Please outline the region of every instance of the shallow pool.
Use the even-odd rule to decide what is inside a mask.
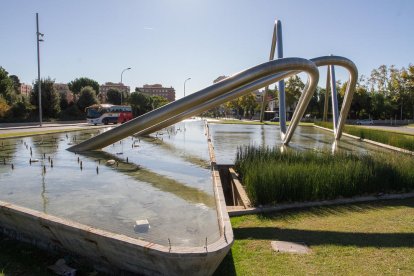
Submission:
[[[200,246],[214,241],[219,239],[219,229],[208,157],[208,153],[203,120],[187,120],[145,138],[129,137],[99,151],[79,155],[65,150],[70,146],[96,135],[100,130],[44,135],[25,138],[2,140],[0,158],[0,200],[12,203],[116,233],[165,245],[180,246]],[[137,231],[134,227],[136,220],[148,220],[151,228]],[[115,160],[113,165],[108,164],[107,160]]]

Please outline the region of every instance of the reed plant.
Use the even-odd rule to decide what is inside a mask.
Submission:
[[[411,135],[402,133],[383,130],[359,127],[357,126],[345,125],[344,132],[361,138],[362,139],[367,139],[385,144],[412,151],[414,151],[414,135]],[[333,129],[332,122],[316,122],[315,124],[322,127]]]
[[[295,151],[291,150],[282,152],[277,148],[247,146],[238,148],[235,165],[251,201],[256,205],[271,205],[282,202],[311,201],[380,193],[397,192],[404,192],[414,189],[414,159],[407,155],[377,153],[368,155],[362,155],[346,152],[340,152],[333,155],[329,152],[301,151]]]

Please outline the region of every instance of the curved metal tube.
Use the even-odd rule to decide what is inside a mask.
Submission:
[[[194,116],[199,114],[214,107],[232,100],[244,95],[245,94],[254,91],[263,87],[274,83],[280,80],[296,74],[302,71],[289,71],[287,72],[279,73],[262,78],[251,83],[243,86],[225,94],[219,96],[207,102],[201,106],[196,106],[174,117],[172,117],[160,123],[161,124],[154,125],[140,132],[136,133],[138,135],[146,135],[162,129],[170,125],[177,123],[186,118]]]
[[[269,76],[263,78],[213,99],[200,106],[196,106],[174,117],[172,117],[161,123],[150,127],[136,134],[139,135],[146,135],[164,128],[180,121],[186,118],[197,115],[216,106],[239,97],[246,93],[256,90],[285,78],[298,74],[301,71],[291,71],[287,72],[279,73]],[[310,60],[314,61],[317,66],[322,66],[332,64],[343,66],[349,71],[351,76],[355,79],[357,79],[357,74],[356,67],[352,61],[343,57],[335,56],[328,56],[326,57],[320,57]],[[353,93],[354,86],[351,91],[347,88],[346,94]],[[303,91],[309,90],[309,83],[307,83]],[[302,95],[297,106],[302,102]],[[296,130],[292,128],[291,132],[292,134]],[[288,144],[290,140],[291,135],[288,142],[287,140],[284,144]]]
[[[319,79],[319,72],[314,63],[308,60],[300,58],[286,58],[281,60],[270,61],[251,68],[236,74],[222,81],[212,85],[188,96],[157,109],[140,116],[119,126],[74,146],[70,147],[68,151],[79,152],[100,149],[122,139],[135,133],[139,132],[148,128],[155,124],[162,122],[195,106],[204,104],[210,100],[223,94],[267,76],[269,76],[279,72],[295,70],[302,70],[308,72],[310,76],[310,87],[312,91],[316,88],[317,83]]]
[[[349,79],[343,101],[341,109],[337,126],[337,131],[335,134],[335,139],[338,140],[341,138],[344,125],[348,114],[358,77],[358,72],[357,68],[354,63],[350,60],[344,57],[338,56],[324,56],[322,57],[318,57],[310,60],[315,63],[317,67],[333,65],[338,66],[345,68],[349,73]],[[303,93],[298,102],[298,106],[302,104]],[[308,85],[308,83],[306,83],[305,90]],[[294,119],[295,113],[292,118],[292,120]],[[284,144],[288,144],[289,140],[288,142]]]
[[[277,23],[278,21],[276,19],[274,26],[273,32],[272,41],[270,52],[269,61],[274,60],[276,44],[277,36],[276,31],[277,33]],[[264,110],[266,106],[266,101],[267,93],[269,89],[269,86],[266,86],[264,92],[263,92],[260,118],[260,122],[263,122],[264,114]]]

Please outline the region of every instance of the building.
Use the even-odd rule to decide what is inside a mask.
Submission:
[[[21,95],[25,96],[26,97],[30,97],[31,91],[32,91],[32,87],[31,85],[22,83],[20,87],[20,91]]]
[[[63,83],[54,83],[54,85],[53,85],[56,91],[60,96],[60,98],[64,98],[66,99],[68,103],[70,103],[74,101],[74,95],[70,90],[67,84]]]
[[[176,101],[175,100],[175,89],[172,87],[168,88],[164,87],[160,84],[156,84],[150,85],[146,84],[142,87],[137,87],[138,91],[144,94],[151,96],[161,96],[165,98],[170,102]]]
[[[229,76],[225,76],[223,75],[221,76],[220,76],[213,81],[213,83],[216,83],[222,80],[227,78]]]
[[[111,89],[117,90],[121,92],[122,93],[123,91],[123,95],[127,94],[127,96],[130,92],[130,87],[128,86],[126,86],[122,83],[117,83],[107,82],[103,85],[100,85],[99,89],[99,93],[98,97],[99,97],[101,103],[105,103],[107,98],[107,92]]]

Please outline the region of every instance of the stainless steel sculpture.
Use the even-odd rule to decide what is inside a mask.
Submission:
[[[344,58],[340,57],[335,57],[329,61],[332,62],[316,64],[318,67],[326,65],[328,66],[327,84],[323,120],[327,121],[327,98],[328,96],[329,80],[331,83],[332,105],[333,113],[334,135],[336,140],[339,140],[342,134],[342,129],[346,119],[352,99],[354,90],[356,85],[356,81],[358,74],[356,66],[350,61],[343,63]],[[339,113],[334,66],[339,61],[339,65],[344,67],[349,71],[350,76],[340,115]],[[290,128],[286,131],[286,106],[285,99],[284,82],[279,82],[279,118],[281,139],[285,145],[289,143],[292,133],[296,127]],[[279,58],[283,56],[282,27],[281,22],[277,20],[274,26],[270,55],[270,59],[274,58],[275,47],[277,46],[278,50],[278,56]],[[306,109],[308,102],[302,100],[303,92],[295,109]],[[265,88],[263,99],[261,113],[261,120],[262,122],[265,106],[265,100],[268,89],[268,87]],[[294,123],[294,117],[299,113],[295,111],[290,121]],[[327,60],[327,56],[323,58],[313,59],[314,62],[319,61],[323,59]],[[304,92],[307,88],[305,86]]]
[[[138,133],[146,129],[170,119],[194,108],[200,106],[201,111],[207,110],[206,103],[211,100],[243,86],[248,86],[253,84],[257,81],[275,74],[288,71],[304,72],[308,73],[308,87],[304,94],[304,103],[309,101],[317,85],[319,78],[319,72],[314,63],[308,60],[300,58],[286,58],[267,62],[243,71],[188,96],[157,109],[147,113],[119,126],[74,146],[67,149],[74,152],[79,152],[100,149],[133,134]],[[304,109],[299,109],[294,112],[300,112],[298,119],[303,116]],[[263,86],[271,84],[273,80],[271,77]],[[190,112],[187,116],[192,116],[199,113]],[[252,90],[244,90],[242,94],[248,92]],[[297,125],[298,121],[292,125]],[[169,124],[173,124],[172,120]]]
[[[280,112],[284,114],[280,116],[282,142],[285,146],[289,143],[296,128],[304,114],[318,83],[319,73],[317,67],[324,66],[330,66],[332,83],[335,84],[335,79],[333,65],[341,66],[349,71],[349,80],[340,114],[336,103],[334,130],[336,140],[340,139],[345,121],[348,113],[356,83],[358,73],[355,64],[348,59],[338,56],[326,56],[308,60],[300,58],[282,58],[273,60],[278,34],[281,42],[281,24],[278,20],[275,25],[270,57],[271,61],[256,66],[236,74],[188,96],[145,114],[119,126],[72,147],[67,150],[75,152],[80,152],[100,149],[133,134],[143,135],[151,133],[212,108],[250,92],[270,85],[279,81],[279,92],[284,90],[283,79],[299,73],[304,72],[308,74],[308,80],[292,116],[290,124],[286,129],[285,105],[284,100],[280,102]],[[282,48],[278,46],[279,58],[283,55]],[[284,98],[284,94],[278,96]],[[281,90],[281,82],[283,87]]]

